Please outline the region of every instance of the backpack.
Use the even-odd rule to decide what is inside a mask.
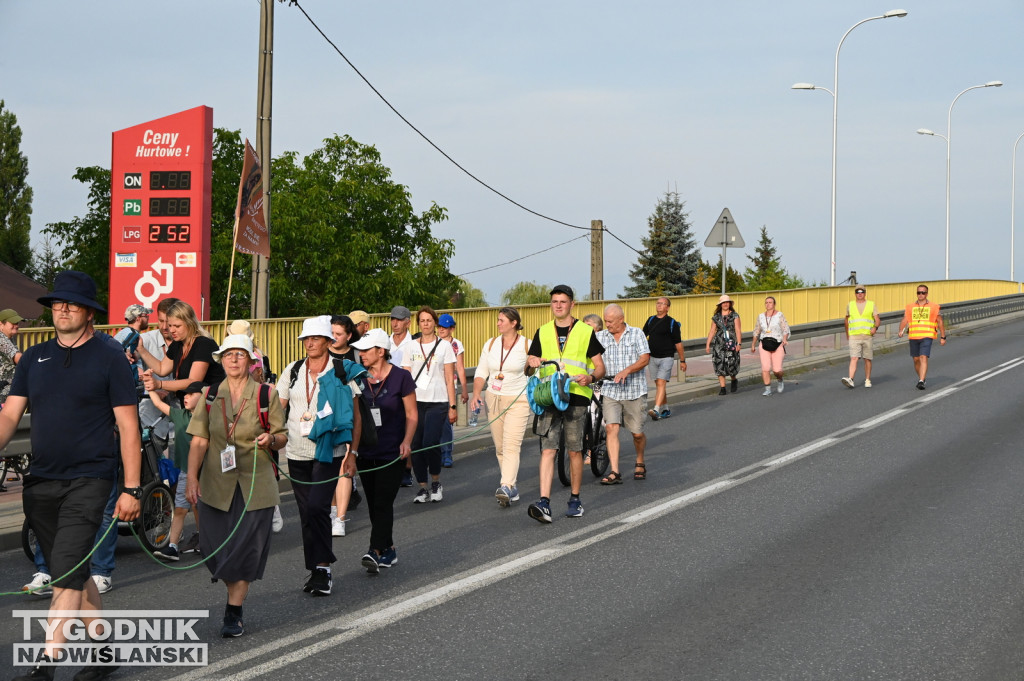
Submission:
[[[645,336],[650,334],[646,332],[648,326],[652,320],[656,319],[657,315],[652,315],[645,323],[643,329],[645,330]],[[674,325],[678,326],[678,322],[673,318],[669,317],[670,321],[669,332],[671,334],[675,327]]]

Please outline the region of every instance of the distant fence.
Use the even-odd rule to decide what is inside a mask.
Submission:
[[[1013,297],[1022,292],[1021,285],[1015,282],[996,280],[943,280],[865,285],[868,299],[874,301],[879,314],[887,318],[900,315],[905,305],[915,300],[915,286],[923,283],[930,287],[929,299],[943,305],[947,322],[967,321],[972,314],[986,315],[1003,313],[993,311],[1004,308],[1008,311],[1020,310],[1021,301]],[[771,295],[776,298],[778,309],[785,314],[791,326],[818,325],[844,320],[847,303],[854,298],[854,286],[842,286],[773,291],[730,293],[744,329],[749,332],[763,308],[764,297]],[[298,340],[303,318],[252,320],[257,345],[269,356],[274,370],[279,373],[285,365],[303,355],[302,345]],[[669,314],[680,322],[683,340],[689,340],[687,347],[700,347],[710,328],[710,320],[720,296],[712,294],[669,297],[672,304]],[[449,310],[457,322],[455,334],[466,346],[465,362],[468,368],[475,366],[485,342],[496,334],[497,307]],[[590,313],[602,314],[605,305],[614,301],[624,308],[627,323],[640,328],[655,311],[656,298],[622,300],[578,301],[573,313],[578,319]],[[539,327],[551,319],[549,304],[517,306],[523,321],[523,334],[530,338]],[[23,348],[53,337],[53,328],[23,328],[18,333],[18,345]],[[371,315],[371,326],[390,331],[389,312]],[[225,325],[223,321],[202,324],[218,341],[224,337]],[[970,301],[985,301],[985,307],[950,305]],[[123,325],[104,325],[96,328],[113,333]],[[351,306],[343,304],[340,309],[324,313],[347,313]],[[419,307],[409,304],[414,313],[412,332],[415,332],[415,310]]]

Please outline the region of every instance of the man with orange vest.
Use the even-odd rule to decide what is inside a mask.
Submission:
[[[873,355],[873,337],[880,325],[880,318],[876,311],[874,302],[866,300],[866,289],[859,285],[855,290],[855,300],[849,302],[845,322],[845,328],[851,357],[848,376],[841,379],[843,384],[850,388],[854,388],[854,381],[858,360],[864,358],[865,372],[865,378],[864,387],[871,388],[871,371]]]
[[[939,304],[931,303],[928,299],[929,288],[923,284],[917,286],[917,301],[906,306],[904,317],[901,321],[898,336],[902,337],[905,330],[908,330],[910,351],[919,380],[916,385],[917,389],[924,390],[926,386],[926,377],[931,346],[934,338],[939,337],[940,345],[946,345],[946,334]]]

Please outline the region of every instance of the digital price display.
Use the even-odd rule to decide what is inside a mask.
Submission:
[[[209,272],[212,175],[213,111],[210,107],[200,106],[113,132],[112,140],[109,322],[123,325],[123,310],[136,303],[152,309],[166,297],[175,297],[190,303],[201,320],[209,319]]]
[[[187,224],[150,224],[148,234],[148,243],[155,244],[186,244],[190,243],[190,238],[191,226]]]
[[[176,190],[187,190],[191,189],[191,171],[150,171],[150,191]]]
[[[186,197],[179,197],[175,198],[167,197],[154,197],[149,199],[149,214],[151,217],[178,216],[184,216],[186,217],[190,215],[190,199]]]

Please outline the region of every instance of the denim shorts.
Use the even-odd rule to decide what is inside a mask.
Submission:
[[[912,357],[918,357],[920,356],[929,357],[933,339],[931,338],[925,338],[921,339],[910,339],[909,344],[910,353]]]

